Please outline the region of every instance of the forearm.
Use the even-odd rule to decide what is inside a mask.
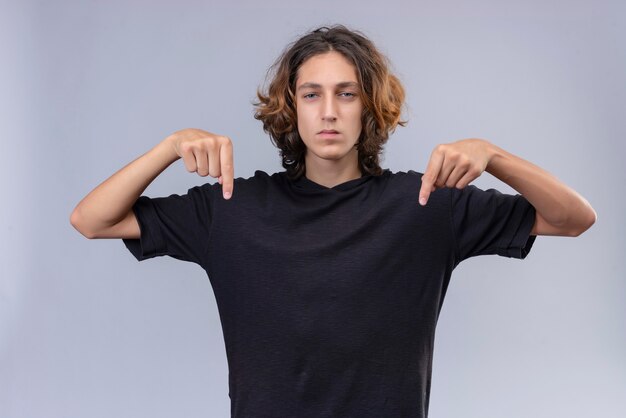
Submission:
[[[488,142],[492,155],[485,170],[510,186],[524,196],[535,208],[537,213],[549,224],[560,229],[564,232],[580,233],[587,229],[595,222],[596,216],[595,212],[586,199],[545,170]]]
[[[83,234],[93,233],[116,224],[127,215],[138,198],[152,181],[170,165],[179,158],[171,143],[173,137],[170,136],[158,144],[152,149],[118,171],[98,186],[79,202],[71,216],[71,223]]]

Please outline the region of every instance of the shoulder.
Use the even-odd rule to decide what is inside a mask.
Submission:
[[[409,196],[416,201],[417,201],[422,183],[422,179],[423,173],[418,171],[413,170],[392,172],[388,170],[384,170],[389,172],[388,177],[390,187],[397,191]],[[441,188],[432,193],[428,203],[439,202],[439,204],[445,204],[449,202],[450,198],[450,189],[445,188]]]
[[[238,177],[234,179],[234,188],[240,187],[241,188],[250,189],[269,186],[273,184],[282,183],[284,182],[285,174],[284,172],[278,172],[270,174],[264,171],[260,170],[255,170],[254,175],[247,177]]]
[[[270,174],[261,170],[255,170],[254,175],[246,177],[235,177],[234,182],[233,193],[232,198],[228,200],[233,203],[237,202],[241,203],[258,201],[259,199],[266,200],[268,196],[278,194],[285,186],[286,179],[283,172],[279,172]],[[222,192],[222,187],[219,183],[215,183],[214,195],[221,198]]]
[[[270,175],[265,172],[260,170],[256,170],[253,176],[245,177],[236,177],[234,181],[233,198],[242,192],[249,193],[252,191],[257,190],[271,183],[276,181],[275,177],[279,174],[278,173]],[[216,200],[221,200],[222,196],[222,185],[217,181],[209,182],[189,188],[188,193],[190,195],[199,195]]]
[[[393,172],[386,168],[385,172],[389,174],[389,179],[394,181],[403,182],[409,181],[415,183],[417,180],[421,185],[421,178],[423,173],[414,170],[402,171]]]

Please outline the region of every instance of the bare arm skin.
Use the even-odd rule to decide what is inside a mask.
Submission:
[[[209,175],[218,178],[223,187],[224,198],[230,198],[233,191],[234,176],[232,143],[229,138],[197,129],[184,129],[169,136],[153,148],[118,171],[98,186],[79,202],[70,217],[70,224],[87,238],[140,238],[139,225],[132,209],[133,205],[150,183],[170,165],[181,157],[188,171],[197,173],[203,177]]]
[[[422,178],[422,186],[420,192],[420,204],[425,205],[432,190],[443,187],[452,187],[463,188],[486,171],[507,184],[524,196],[536,208],[536,219],[530,235],[578,236],[592,226],[597,218],[597,214],[586,199],[545,170],[496,146],[485,140],[472,138],[437,146],[431,155],[427,168]]]

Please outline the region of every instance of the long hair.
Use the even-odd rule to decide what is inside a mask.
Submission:
[[[299,134],[297,124],[295,87],[298,70],[305,61],[311,57],[333,51],[339,52],[355,66],[363,100],[362,129],[357,145],[359,166],[362,174],[380,175],[382,170],[379,164],[379,157],[390,134],[398,125],[405,126],[407,122],[400,119],[405,96],[404,88],[397,77],[390,73],[387,59],[376,48],[372,42],[359,32],[350,30],[341,24],[330,27],[321,27],[303,36],[288,46],[271,67],[267,74],[274,74],[266,94],[257,89],[258,102],[254,102],[255,110],[254,118],[262,121],[264,131],[269,134],[273,144],[279,148],[283,166],[289,178],[296,179],[306,173],[305,161],[306,147]]]

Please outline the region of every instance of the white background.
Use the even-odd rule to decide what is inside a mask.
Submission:
[[[598,223],[579,238],[538,237],[531,254],[523,261],[494,256],[468,259],[455,270],[437,329],[430,416],[495,418],[622,417],[626,408],[626,285],[622,264],[624,251],[626,95],[626,7],[622,1],[377,1],[367,5],[360,1],[243,1],[232,3],[207,1],[38,1],[1,2],[0,25],[0,193],[0,418],[229,417],[226,358],[218,313],[208,278],[199,266],[164,257],[138,263],[119,240],[87,240],[71,227],[68,217],[76,204],[94,187],[176,130],[191,126],[230,136],[234,140],[236,177],[249,177],[258,169],[268,172],[282,171],[277,152],[252,115],[256,89],[263,84],[266,70],[287,44],[319,25],[341,23],[366,33],[389,58],[407,90],[407,127],[398,129],[387,144],[383,168],[422,171],[435,144],[471,137],[483,138],[543,167],[585,196],[599,213]],[[145,194],[152,197],[186,193],[191,186],[214,180],[188,173],[178,160],[150,185]],[[486,174],[474,184],[511,193],[511,188]]]

